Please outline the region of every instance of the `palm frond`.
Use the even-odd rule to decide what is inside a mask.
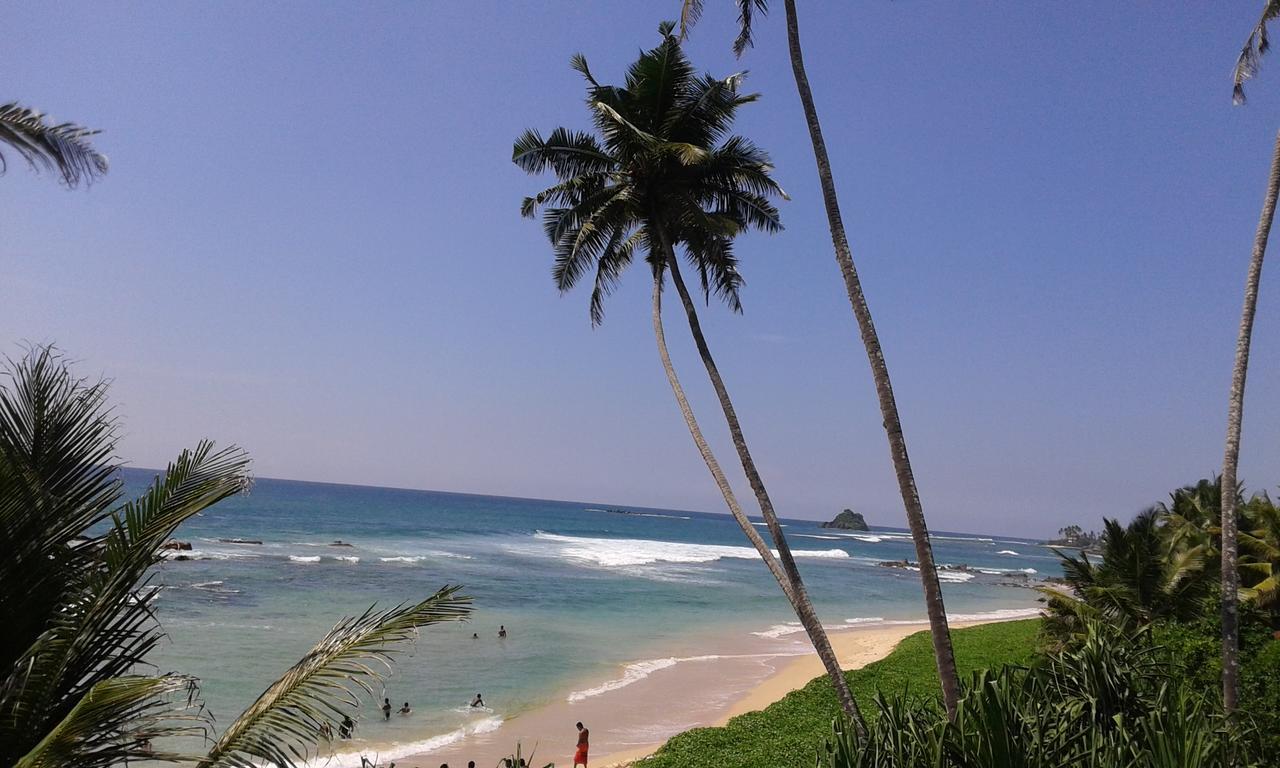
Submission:
[[[6,361],[0,393],[0,540],[5,541],[5,556],[0,559],[0,607],[6,617],[5,632],[0,633],[0,669],[9,669],[57,615],[60,598],[93,560],[96,544],[86,532],[108,518],[121,487],[112,464],[117,424],[105,400],[106,384],[73,377],[62,355],[54,347],[34,348],[19,360]]]
[[[153,743],[158,740],[202,734],[208,721],[194,705],[195,680],[186,676],[167,675],[159,677],[126,676],[103,680],[94,685],[58,723],[48,730],[40,741],[15,764],[15,768],[111,768],[134,761],[147,762],[185,762],[189,758],[179,753],[155,750]]]
[[[599,84],[591,73],[586,59],[584,55],[580,53],[575,53],[570,60],[570,67],[581,74],[593,87],[599,87]]]
[[[679,21],[680,35],[679,37],[682,42],[687,40],[689,33],[694,25],[700,20],[704,6],[704,0],[683,0],[681,7],[681,12]]]
[[[1270,46],[1267,27],[1268,23],[1280,15],[1280,0],[1265,0],[1263,10],[1259,20],[1251,31],[1239,55],[1233,71],[1233,103],[1237,105],[1244,104],[1246,100],[1243,86],[1245,81],[1257,75],[1260,70],[1262,58],[1269,50]]]
[[[56,169],[66,186],[73,187],[83,181],[88,184],[108,171],[108,159],[91,145],[90,138],[99,132],[71,123],[52,124],[46,123],[44,114],[14,102],[0,105],[0,144],[7,144],[25,160],[35,171]],[[7,163],[4,156],[0,151],[0,175],[7,170]]]
[[[38,733],[70,711],[95,685],[125,674],[145,659],[162,636],[151,610],[145,575],[160,558],[161,546],[184,520],[246,487],[248,458],[235,447],[218,451],[206,440],[194,451],[184,451],[147,493],[113,513],[113,526],[102,539],[93,564],[80,570],[43,631],[11,668],[14,672],[0,688],[0,712],[5,728],[14,727],[17,739],[24,733]]]
[[[597,174],[606,172],[614,168],[615,162],[600,146],[595,137],[588,133],[570,131],[564,128],[557,128],[544,140],[536,130],[528,130],[517,139],[513,147],[512,162],[528,173],[539,173],[549,169],[562,179],[585,174]]]
[[[741,57],[746,49],[753,46],[753,11],[757,11],[762,15],[766,15],[768,11],[768,5],[767,0],[737,0],[739,12],[739,33],[733,44],[734,54]]]
[[[459,587],[446,587],[416,605],[403,605],[380,613],[371,608],[361,616],[340,621],[309,653],[273,684],[229,726],[200,764],[200,768],[223,766],[254,768],[262,761],[281,768],[292,768],[306,761],[316,743],[322,724],[333,724],[360,702],[360,692],[374,696],[371,683],[381,679],[400,650],[396,647],[416,637],[420,628],[441,622],[463,620],[470,612],[470,598],[458,595]]]
[[[620,226],[615,228],[613,236],[598,260],[596,276],[589,304],[589,310],[592,326],[599,326],[604,321],[604,299],[618,286],[622,274],[632,262],[636,250],[645,246],[646,234],[643,229],[637,230],[628,236],[625,229]]]

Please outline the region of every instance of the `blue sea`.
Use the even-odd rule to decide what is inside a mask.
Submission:
[[[624,685],[646,669],[644,662],[734,647],[739,640],[803,640],[788,605],[734,521],[726,515],[624,506],[260,479],[248,494],[227,500],[183,525],[177,538],[191,543],[190,560],[165,562],[158,568],[156,611],[168,637],[154,657],[159,668],[197,675],[209,710],[224,726],[344,616],[424,598],[445,584],[462,584],[475,603],[470,622],[429,627],[406,652],[379,692],[398,706],[410,701],[414,716],[384,722],[371,701],[359,713],[361,744],[392,753],[444,743],[552,701]],[[786,520],[786,531],[823,622],[834,628],[923,620],[918,572],[878,566],[879,562],[915,558],[910,539],[901,528],[876,528],[869,535],[823,529],[814,521]],[[1055,555],[1030,541],[989,534],[938,534],[933,539],[936,560],[977,570],[943,573],[947,611],[957,617],[1028,615],[1038,604],[1029,583],[1059,571]],[[139,490],[154,472],[125,470],[129,489]],[[488,706],[482,712],[466,706],[478,691]],[[226,539],[256,540],[262,544],[229,544]]]

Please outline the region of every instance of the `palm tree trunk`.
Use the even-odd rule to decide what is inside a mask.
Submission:
[[[660,320],[661,272],[655,278],[653,323],[664,367],[690,430],[739,525],[764,559],[785,593],[831,679],[842,709],[854,723],[859,735],[865,734],[863,720],[834,651],[813,607],[761,480],[748,451],[733,407],[700,328],[695,307],[680,276],[673,251],[664,238],[659,235],[672,276],[685,308],[698,350],[709,373],[730,427],[731,434],[751,483],[761,501],[762,514],[773,536],[778,555],[774,556],[740,507],[694,420],[669,358]]]
[[[809,129],[836,258],[870,363],[896,474],[918,560],[934,650],[944,701],[950,719],[954,719],[959,699],[959,683],[940,584],[937,575],[926,523],[914,478],[884,356],[852,258],[837,199],[831,167],[803,61],[794,0],[785,0],[789,49],[793,72]]]
[[[1232,713],[1237,708],[1239,663],[1238,656],[1238,592],[1236,500],[1237,475],[1244,395],[1252,330],[1264,257],[1280,188],[1280,133],[1277,133],[1265,199],[1257,229],[1245,287],[1245,292],[1230,389],[1226,443],[1221,481],[1221,584],[1222,666],[1223,702],[1225,712]]]

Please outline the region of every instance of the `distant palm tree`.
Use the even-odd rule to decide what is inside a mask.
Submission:
[[[870,364],[894,467],[917,557],[933,645],[944,701],[949,717],[955,718],[959,699],[959,682],[945,608],[921,501],[915,480],[885,358],[853,260],[836,193],[833,174],[803,59],[794,0],[784,0],[791,64],[810,135],[835,255]],[[755,13],[768,13],[768,0],[736,0],[739,11],[739,34],[732,45],[736,54],[741,55],[752,43],[752,24]],[[704,0],[683,0],[682,26],[685,31],[700,17]]]
[[[706,299],[713,293],[738,312],[740,279],[731,240],[746,228],[775,232],[781,225],[770,197],[783,194],[771,177],[767,155],[743,137],[727,136],[737,109],[757,97],[738,93],[739,75],[723,79],[696,75],[667,22],[660,27],[662,42],[630,66],[623,86],[600,85],[579,54],[572,64],[588,81],[588,102],[598,135],[558,128],[546,137],[529,130],[514,143],[513,162],[530,174],[553,171],[559,183],[524,201],[521,212],[530,217],[544,207],[544,228],[556,254],[552,277],[563,293],[594,271],[589,317],[594,325],[603,320],[603,301],[638,253],[643,253],[653,278],[652,321],[663,368],[696,445],[734,517],[783,590],[828,670],[843,708],[858,720],[857,710],[834,653],[813,608],[769,497],[749,452],[737,415],[700,327],[695,303],[681,273],[677,249],[682,249]],[[695,343],[723,410],[736,449],[778,551],[771,551],[742,509],[700,429],[669,358],[661,316],[661,297],[668,273],[680,297]]]
[[[1273,147],[1270,173],[1245,284],[1245,292],[1231,379],[1222,479],[1225,488],[1236,485],[1245,388],[1252,331],[1262,267],[1280,187],[1280,132]],[[1237,707],[1239,684],[1239,581],[1237,565],[1238,540],[1235,500],[1228,495],[1221,508],[1221,554],[1222,674],[1224,709],[1231,714]],[[1267,23],[1280,14],[1280,0],[1267,0],[1261,17],[1251,32],[1238,58],[1234,73],[1233,101],[1237,104],[1245,103],[1243,83],[1258,72],[1262,56],[1269,50]]]
[[[116,425],[106,401],[106,385],[75,379],[55,351],[37,348],[7,369],[8,386],[0,386],[0,578],[0,613],[6,625],[0,635],[0,765],[22,768],[108,768],[136,761],[188,762],[207,768],[300,765],[315,748],[323,725],[336,723],[390,660],[397,643],[411,638],[421,626],[466,616],[469,602],[447,587],[422,602],[339,622],[327,636],[225,729],[204,755],[181,754],[172,737],[203,734],[213,725],[197,700],[198,680],[178,673],[147,673],[148,654],[164,636],[152,613],[152,569],[162,558],[162,548],[182,522],[248,486],[248,457],[236,447],[216,451],[208,441],[184,453],[139,498],[121,504],[122,486],[114,455]]]
[[[89,182],[107,172],[108,166],[107,158],[90,145],[89,138],[99,132],[71,123],[47,124],[42,113],[12,102],[0,106],[0,144],[8,145],[35,170],[57,170],[66,185],[73,187],[82,181]],[[7,169],[7,162],[4,153],[0,151],[0,175]]]

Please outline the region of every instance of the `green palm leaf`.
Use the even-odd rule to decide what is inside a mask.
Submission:
[[[399,652],[396,646],[417,636],[419,628],[440,622],[462,620],[470,614],[470,598],[458,595],[459,587],[446,587],[416,605],[403,605],[383,612],[367,611],[361,616],[341,621],[295,665],[268,688],[226,730],[199,765],[203,768],[222,766],[256,768],[260,762],[291,768],[306,760],[323,724],[334,723],[360,702],[360,692],[373,696],[372,682],[382,678]]]
[[[151,745],[156,740],[203,733],[206,720],[198,711],[185,711],[194,699],[195,680],[178,674],[160,677],[144,677],[132,676],[107,679],[95,684],[67,715],[50,730],[38,744],[15,764],[15,768],[109,768],[135,760],[169,762],[182,762],[187,759],[178,753],[154,750]],[[185,697],[187,708],[180,703]]]

